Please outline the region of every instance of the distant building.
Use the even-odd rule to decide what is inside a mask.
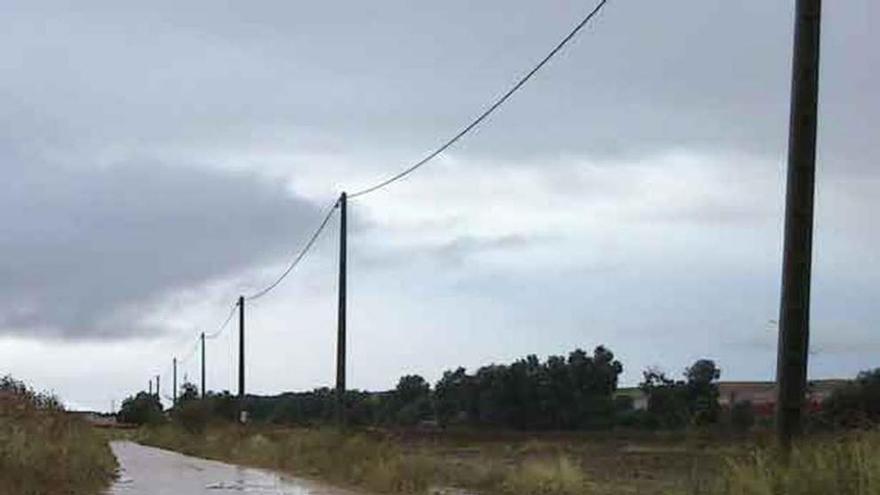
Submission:
[[[719,384],[719,403],[723,408],[727,408],[738,402],[745,401],[751,402],[756,414],[768,416],[774,413],[776,401],[776,382],[764,381],[723,381]],[[835,379],[810,381],[808,388],[808,406],[815,410],[821,408],[821,403],[830,396],[835,389],[846,384],[849,380]],[[647,409],[648,398],[641,389],[634,387],[618,389],[617,397],[628,397],[632,400],[634,409],[639,410]]]
[[[729,407],[738,402],[745,401],[750,401],[757,415],[771,416],[775,410],[776,400],[776,382],[742,381],[743,382],[719,382],[719,402],[722,407]],[[823,401],[829,397],[834,390],[847,383],[847,380],[835,379],[810,381],[808,385],[807,400],[808,407],[814,410],[819,410]]]

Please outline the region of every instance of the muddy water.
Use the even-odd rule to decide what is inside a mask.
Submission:
[[[302,479],[283,477],[267,471],[243,467],[191,457],[160,449],[142,446],[131,442],[112,442],[111,447],[120,465],[120,477],[110,490],[108,495],[200,495],[204,494],[219,495],[232,493],[254,495],[357,495],[353,492],[334,488]]]

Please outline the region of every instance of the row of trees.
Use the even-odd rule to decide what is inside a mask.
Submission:
[[[404,375],[393,390],[384,392],[346,391],[345,402],[348,422],[355,425],[410,426],[422,423],[435,423],[441,427],[456,425],[534,430],[606,429],[617,425],[653,429],[675,429],[690,426],[700,427],[725,422],[737,429],[748,430],[756,420],[749,402],[739,402],[724,412],[720,406],[718,381],[722,373],[714,361],[702,358],[686,369],[681,379],[675,379],[656,369],[645,370],[639,389],[647,399],[647,407],[634,409],[632,395],[618,394],[618,379],[624,368],[609,349],[599,345],[591,354],[579,349],[564,356],[551,356],[543,361],[532,355],[508,364],[494,364],[482,367],[471,373],[463,368],[445,372],[433,388],[419,375]],[[164,412],[157,396],[142,392],[124,401],[119,416],[121,421],[138,424],[164,421],[169,415],[194,430],[211,419],[235,421],[240,405],[236,397],[227,392],[210,393],[202,400],[194,384],[183,384],[176,407]],[[252,421],[282,424],[312,425],[332,422],[335,418],[336,398],[333,389],[321,388],[308,392],[286,393],[272,397],[247,396],[244,405]],[[851,384],[837,391],[827,400],[817,421],[829,425],[855,426],[880,422],[880,370],[863,373]]]
[[[394,391],[382,392],[347,391],[345,398],[348,422],[358,425],[413,425],[425,422],[435,422],[441,426],[463,425],[536,430],[560,430],[608,428],[632,416],[632,402],[616,396],[618,382],[623,366],[609,349],[599,345],[591,354],[577,348],[566,356],[551,356],[543,361],[533,354],[509,364],[494,364],[482,367],[470,374],[463,368],[445,372],[434,388],[418,374],[401,377]],[[675,382],[656,372],[647,373],[643,388],[651,397],[648,412],[657,426],[672,427],[689,422],[692,415],[712,416],[710,403],[717,403],[717,385],[713,385],[720,373],[711,361],[700,361],[687,370],[687,382]],[[326,387],[308,392],[287,393],[271,397],[248,396],[244,404],[251,420],[284,424],[316,424],[334,420],[336,402],[334,391]],[[199,417],[235,420],[238,409],[237,398],[227,392],[210,393],[202,400],[195,385],[184,383],[177,404],[170,413],[186,422],[196,423]],[[121,421],[139,424],[163,421],[166,415],[157,396],[142,392],[123,402],[119,417]]]
[[[543,361],[532,355],[509,364],[497,364],[481,367],[472,374],[462,368],[446,372],[434,388],[421,375],[402,376],[394,390],[386,392],[347,391],[345,398],[348,422],[361,425],[410,425],[433,420],[442,425],[461,424],[523,429],[569,429],[606,427],[614,423],[615,404],[614,397],[623,366],[606,347],[598,346],[591,354],[579,349],[566,356],[551,356]],[[322,388],[310,392],[287,393],[272,397],[247,396],[245,406],[252,420],[289,424],[311,424],[333,420],[336,406],[334,390]],[[235,419],[238,406],[235,397],[226,392],[210,394],[202,401],[197,390],[192,384],[184,384],[173,414],[191,414],[194,409],[213,417]],[[123,401],[119,417],[121,421],[139,424],[162,421],[164,414],[157,396],[142,392]]]

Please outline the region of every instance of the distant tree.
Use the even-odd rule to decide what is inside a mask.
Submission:
[[[237,421],[238,415],[238,399],[227,390],[222,392],[207,392],[205,400],[209,406],[212,417],[228,421]]]
[[[163,421],[164,419],[162,406],[157,395],[144,392],[139,392],[136,396],[126,398],[121,405],[118,415],[119,421],[136,425],[153,424]]]
[[[460,367],[454,371],[446,371],[435,386],[434,396],[435,414],[440,425],[445,426],[451,423],[463,422],[476,417],[474,380],[472,376],[467,374],[466,370]]]
[[[667,377],[663,372],[653,368],[643,371],[643,380],[639,387],[648,398],[647,409],[647,426],[668,429],[682,428],[689,423],[689,412],[686,387],[684,381],[676,381]]]
[[[381,404],[381,400],[378,395],[369,392],[356,390],[350,390],[345,393],[346,415],[346,419],[349,424],[363,426],[377,423],[378,413]]]
[[[718,421],[720,410],[718,401],[719,393],[717,381],[721,372],[712,360],[700,359],[686,369],[684,375],[686,381],[669,379],[663,372],[650,368],[644,372],[640,388],[648,397],[648,412],[651,424],[663,428],[680,428],[692,423],[700,426],[714,423]]]
[[[408,375],[401,377],[394,391],[384,396],[384,412],[385,422],[403,425],[413,425],[423,420],[430,418],[432,414],[431,393],[430,385],[424,378],[418,375]]]
[[[521,429],[565,429],[610,427],[614,422],[614,396],[622,366],[609,349],[599,346],[590,354],[578,349],[570,353],[567,358],[560,356],[550,356],[543,364],[536,356],[531,355],[507,365],[497,364],[481,367],[471,376],[462,367],[453,372],[446,372],[435,388],[435,405],[438,421],[444,425],[454,421],[467,421],[471,423]]]
[[[182,384],[178,398],[178,403],[183,403],[200,399],[200,393],[198,388],[194,383],[186,382]]]
[[[845,428],[862,427],[871,427],[880,423],[880,368],[864,371],[859,373],[854,381],[835,390],[824,402],[822,406],[823,414],[831,425]]]
[[[692,421],[697,425],[704,425],[716,423],[719,419],[720,407],[718,400],[719,396],[719,390],[717,381],[720,377],[721,371],[711,359],[700,359],[685,371],[688,406]]]

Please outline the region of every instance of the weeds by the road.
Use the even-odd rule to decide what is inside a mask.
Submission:
[[[405,448],[397,442],[378,433],[343,433],[330,429],[249,429],[230,426],[214,426],[199,434],[193,434],[172,425],[143,429],[137,439],[143,443],[179,451],[192,455],[284,471],[297,475],[327,480],[338,484],[354,486],[381,493],[424,493],[435,487],[453,487],[485,493],[551,495],[569,495],[598,493],[579,464],[558,452],[537,458],[523,458],[521,462],[509,463],[487,454],[465,460],[439,455],[430,449]]]
[[[771,447],[754,448],[754,441],[765,442],[763,437],[732,443],[730,439],[695,436],[675,441],[661,438],[635,437],[624,440],[599,435],[578,437],[539,437],[525,441],[504,438],[493,440],[477,436],[459,438],[445,434],[423,438],[404,438],[383,432],[367,431],[342,433],[328,429],[215,426],[196,436],[172,425],[140,431],[140,441],[199,456],[269,468],[384,493],[430,493],[432,487],[458,487],[473,493],[511,495],[673,494],[678,495],[880,495],[880,432],[830,435],[803,441],[785,464],[778,451]]]
[[[65,413],[53,397],[34,393],[19,382],[6,377],[0,379],[0,495],[87,494],[99,494],[109,483],[115,474],[116,462],[105,440],[86,423]]]
[[[786,462],[780,452],[772,448],[759,449],[744,457],[729,459],[722,474],[713,482],[690,488],[687,493],[694,495],[873,495],[880,494],[880,432],[863,432],[855,434],[807,440],[794,449]]]

